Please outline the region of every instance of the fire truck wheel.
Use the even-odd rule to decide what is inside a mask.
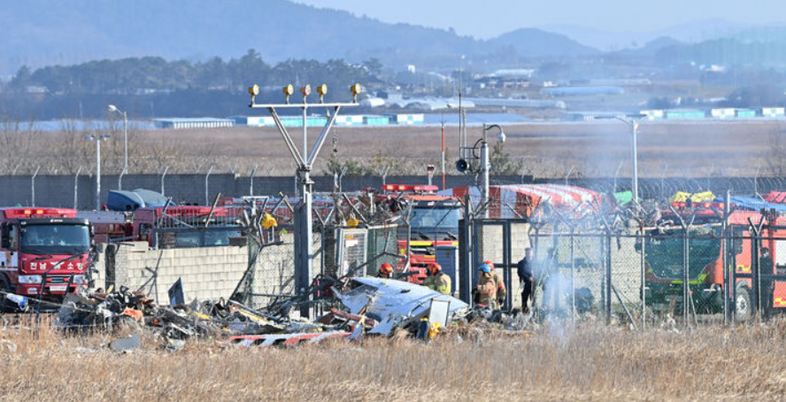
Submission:
[[[752,316],[752,305],[749,290],[747,287],[738,287],[736,292],[735,307],[735,320],[740,322],[744,322],[750,320]]]

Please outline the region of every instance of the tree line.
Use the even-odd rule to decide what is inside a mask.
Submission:
[[[206,109],[219,114],[229,114],[235,102],[241,107],[247,97],[246,89],[255,83],[261,87],[260,101],[282,101],[281,88],[290,83],[298,87],[308,84],[315,86],[327,82],[329,90],[325,100],[340,101],[351,99],[351,95],[347,89],[352,83],[360,82],[365,86],[379,82],[378,76],[382,66],[378,60],[371,59],[359,64],[351,64],[339,59],[322,62],[314,60],[288,60],[272,65],[266,63],[255,49],[249,49],[243,57],[226,60],[216,57],[203,61],[174,60],[168,61],[160,57],[146,57],[93,61],[70,66],[54,65],[33,70],[23,65],[10,81],[0,86],[0,112],[25,116],[36,114],[38,118],[101,117],[100,105],[110,102],[124,102],[134,115],[147,117],[174,114],[186,116],[200,114]],[[178,110],[177,102],[187,102],[189,110]],[[19,105],[21,100],[28,105]]]

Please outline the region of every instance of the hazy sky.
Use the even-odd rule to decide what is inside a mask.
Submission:
[[[786,22],[786,16],[783,12],[783,1],[767,0],[742,1],[738,0],[660,0],[656,1],[590,0],[562,0],[540,1],[512,0],[402,0],[391,1],[369,0],[295,0],[299,2],[325,8],[341,9],[387,22],[403,22],[441,28],[453,27],[458,34],[487,38],[519,28],[558,24],[580,25],[614,32],[631,31],[655,31],[675,25],[698,20],[725,19],[733,22],[760,24],[779,22]]]

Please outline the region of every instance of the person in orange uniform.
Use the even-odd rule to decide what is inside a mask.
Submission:
[[[496,295],[496,286],[493,279],[493,274],[490,266],[484,263],[479,266],[479,281],[475,288],[474,292],[476,295],[476,304],[482,307],[489,306],[495,309],[497,308]]]
[[[495,270],[493,262],[489,261],[483,262],[490,267],[492,273],[492,277],[496,288],[496,299],[498,306],[502,306],[506,298],[506,288],[502,274]]]
[[[393,270],[394,272],[392,265],[388,263],[383,263],[379,268],[377,277],[380,278],[390,279],[392,278]]]
[[[441,266],[436,263],[431,263],[427,266],[429,275],[424,281],[423,285],[444,295],[449,295],[451,291],[451,285],[452,285],[450,276],[444,273]]]

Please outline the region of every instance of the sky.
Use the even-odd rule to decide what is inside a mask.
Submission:
[[[616,0],[556,0],[548,1],[514,0],[411,0],[382,1],[377,0],[296,0],[297,2],[324,8],[330,8],[349,11],[359,16],[365,15],[389,23],[408,23],[446,29],[453,27],[459,35],[470,35],[479,38],[488,38],[520,28],[556,25],[576,25],[613,32],[643,32],[663,30],[672,26],[697,21],[722,19],[737,23],[759,25],[786,22],[786,17],[779,21],[774,16],[783,15],[783,2],[774,0],[757,0],[746,2],[735,0],[660,0],[656,1]]]

